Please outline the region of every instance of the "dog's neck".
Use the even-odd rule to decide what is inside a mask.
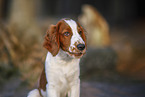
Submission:
[[[61,49],[60,49],[57,55],[56,56],[52,56],[50,52],[47,53],[45,64],[51,63],[52,64],[68,65],[66,64],[70,63],[74,62],[75,65],[76,62],[79,63],[80,59],[76,58],[73,57],[68,55],[66,52]]]
[[[56,57],[61,59],[62,60],[69,62],[70,61],[76,59],[74,58],[73,57],[68,55],[66,52],[61,49],[60,48],[59,52]]]

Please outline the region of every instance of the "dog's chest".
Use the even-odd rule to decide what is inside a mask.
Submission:
[[[69,63],[67,65],[60,68],[61,70],[62,68],[61,72],[62,70],[62,77],[64,77],[67,81],[70,85],[72,81],[73,83],[73,79],[74,81],[79,75],[79,66],[78,65],[74,63],[75,64]]]
[[[74,60],[66,61],[54,58],[49,58],[48,62],[47,60],[45,65],[46,73],[46,78],[49,84],[57,86],[56,88],[62,91],[62,92],[68,90],[69,90],[70,87],[76,83],[79,78],[79,60]]]

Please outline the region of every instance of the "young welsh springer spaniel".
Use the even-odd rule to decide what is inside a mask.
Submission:
[[[45,63],[44,69],[41,75],[38,89],[31,90],[27,97],[66,97],[67,94],[68,96],[69,97],[79,97],[80,93],[80,81],[79,77],[80,73],[79,64],[80,58],[85,54],[86,50],[86,40],[83,28],[80,25],[80,24],[71,19],[62,19],[55,25],[51,25],[50,29],[48,30],[46,35],[45,38],[44,45],[43,45],[48,51]]]

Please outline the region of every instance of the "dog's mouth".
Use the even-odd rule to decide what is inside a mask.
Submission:
[[[78,58],[80,58],[86,53],[84,52],[73,52],[67,51],[68,55]]]

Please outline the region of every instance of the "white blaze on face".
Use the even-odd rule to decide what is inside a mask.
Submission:
[[[74,51],[70,51],[73,50],[71,49],[76,50],[72,48],[76,48],[75,44],[79,45],[77,44],[81,43],[79,44],[85,44],[85,43],[82,38],[79,34],[77,28],[77,23],[73,20],[69,19],[71,20],[64,20],[70,27],[71,29],[73,34],[71,38],[71,41],[69,49],[70,52],[76,52]]]

